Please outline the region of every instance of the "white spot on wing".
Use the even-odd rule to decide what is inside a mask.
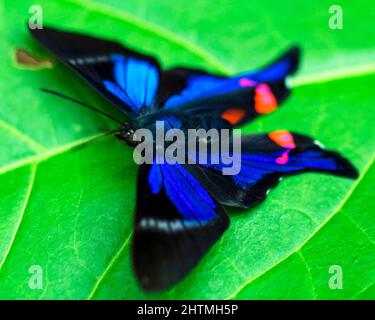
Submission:
[[[316,140],[315,139],[313,143],[322,149],[325,149],[325,147],[320,141]]]
[[[182,229],[183,227],[183,225],[180,220],[175,220],[171,222],[170,223],[170,227],[172,231],[177,231]]]
[[[157,223],[158,229],[166,231],[169,231],[168,224],[166,221],[160,220]]]

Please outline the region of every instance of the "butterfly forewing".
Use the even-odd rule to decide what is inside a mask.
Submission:
[[[159,64],[156,59],[136,52],[125,47],[116,42],[98,39],[90,36],[62,31],[46,27],[42,29],[29,30],[35,38],[62,61],[74,70],[106,98],[115,105],[122,109],[126,114],[132,118],[136,118],[142,111],[153,108],[155,96],[158,88],[160,70]]]

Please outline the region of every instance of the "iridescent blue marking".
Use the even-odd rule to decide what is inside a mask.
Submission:
[[[158,71],[156,67],[146,61],[137,60],[137,59],[120,55],[113,55],[112,58],[114,62],[114,78],[116,83],[107,80],[103,81],[106,88],[117,97],[126,103],[135,111],[144,106],[151,106],[153,102],[158,86]]]
[[[285,78],[287,75],[290,69],[291,65],[291,61],[287,59],[283,59],[278,61],[270,66],[264,69],[258,71],[245,73],[240,76],[243,77],[245,76],[248,77],[252,80],[258,82],[266,82],[279,81]]]
[[[166,193],[172,202],[177,208],[180,213],[187,219],[195,219],[203,222],[210,220],[216,216],[215,208],[215,204],[207,192],[192,175],[188,172],[179,164],[173,165],[162,165],[162,169],[164,180],[164,184],[166,189]]]
[[[167,130],[176,128],[180,128],[181,126],[181,121],[176,117],[172,115],[170,115],[162,117],[160,121],[164,121],[164,126],[166,131]]]
[[[327,158],[324,151],[316,150],[310,150],[290,156],[286,164],[278,164],[276,160],[284,151],[269,153],[242,153],[240,157],[241,159],[241,170],[237,175],[231,176],[235,183],[245,189],[250,187],[262,179],[265,175],[277,172],[284,173],[300,171],[306,169],[331,170],[333,171],[338,169],[335,160],[331,158]],[[222,162],[218,164],[209,164],[205,166],[221,171],[225,167],[229,167]]]
[[[133,101],[129,99],[129,98],[125,91],[120,88],[117,84],[111,81],[105,80],[104,79],[103,83],[107,90],[109,91],[119,99],[126,103],[128,105],[134,110],[140,109],[139,108],[139,107],[133,103]]]
[[[164,108],[169,109],[171,108],[176,109],[193,102],[197,100],[226,94],[245,89],[239,84],[239,79],[244,77],[255,82],[271,82],[282,81],[287,76],[291,69],[291,65],[293,62],[288,56],[283,59],[279,60],[270,66],[261,70],[242,73],[242,74],[229,78],[224,78],[207,75],[192,75],[187,80],[187,87],[178,94],[169,98],[166,102]]]
[[[216,206],[212,198],[194,177],[179,164],[172,165],[166,164],[153,164],[149,172],[148,181],[152,193],[157,194],[162,190],[163,186],[166,194],[173,204],[183,216],[185,219],[192,220],[197,220],[203,222],[210,220],[216,216]]]
[[[149,172],[148,180],[149,186],[150,184],[151,192],[154,194],[158,194],[161,190],[163,186],[163,181],[162,176],[159,165],[154,163],[154,165],[153,163]]]
[[[211,76],[192,76],[188,81],[188,86],[177,95],[170,97],[166,102],[164,108],[167,109],[175,109],[181,107],[181,106],[200,99],[208,98],[237,91],[243,89],[238,83],[238,79],[234,78],[219,78]]]

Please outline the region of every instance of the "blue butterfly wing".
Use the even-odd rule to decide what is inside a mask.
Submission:
[[[222,159],[219,164],[199,165],[189,167],[189,170],[200,182],[222,205],[246,208],[252,207],[264,200],[271,189],[277,185],[281,178],[291,175],[307,172],[319,172],[351,178],[358,178],[358,172],[349,161],[336,152],[327,150],[321,147],[319,143],[303,135],[282,130],[265,134],[243,137],[241,154],[236,159],[241,162],[241,169],[237,175],[223,175],[222,170],[224,166]]]
[[[167,79],[176,86],[174,90],[167,92],[169,97],[163,101],[165,110],[174,111],[183,114],[189,114],[194,113],[202,115],[209,115],[222,118],[231,124],[237,126],[251,120],[260,115],[270,113],[277,109],[282,102],[287,98],[290,92],[286,82],[287,77],[295,73],[298,67],[300,58],[300,52],[298,48],[294,47],[289,50],[269,65],[257,71],[247,72],[231,77],[225,77],[213,75],[200,70],[183,68],[177,68],[169,70],[163,72],[162,78]],[[176,90],[178,85],[180,86],[180,90]]]
[[[159,76],[158,68],[146,61],[124,56],[125,55],[113,55],[112,58],[113,64],[113,80],[104,80],[103,82],[106,89],[119,99],[132,108],[132,110],[138,112],[143,108],[152,108],[157,90],[158,86]]]
[[[144,112],[151,112],[155,106],[156,94],[158,89],[160,73],[160,68],[156,59],[139,53],[126,48],[116,42],[98,39],[90,36],[56,30],[44,26],[43,29],[30,30],[31,34],[45,47],[54,54],[57,58],[77,72],[81,76],[100,93],[111,102],[122,110],[129,116],[134,119]]]
[[[196,178],[181,165],[155,164],[140,166],[138,182],[138,194],[133,245],[133,259],[134,269],[140,284],[146,291],[160,291],[174,284],[187,275],[214,243],[218,240],[229,225],[229,220],[224,210],[212,196],[204,189]]]

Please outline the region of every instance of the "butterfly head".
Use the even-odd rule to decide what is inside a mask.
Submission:
[[[115,136],[119,139],[123,141],[128,145],[133,147],[140,143],[138,142],[135,138],[135,133],[136,129],[135,128],[131,123],[127,122],[125,122],[121,127],[119,131]]]

